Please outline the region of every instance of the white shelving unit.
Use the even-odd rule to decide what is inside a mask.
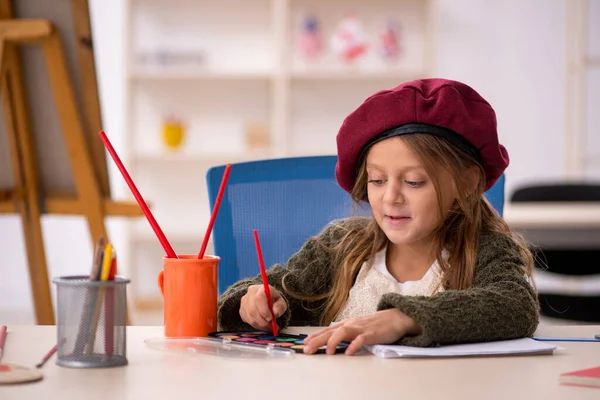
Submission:
[[[126,147],[123,157],[138,187],[151,206],[154,214],[177,253],[198,253],[210,214],[204,174],[210,166],[249,160],[319,154],[336,154],[335,137],[343,118],[372,93],[414,78],[431,76],[432,64],[431,12],[429,0],[251,0],[223,0],[216,2],[201,0],[127,0],[126,75],[127,132]],[[156,284],[156,276],[162,267],[161,258],[164,252],[146,220],[130,223],[128,229],[127,262],[131,272],[133,303],[140,308],[162,304]],[[369,47],[365,56],[351,64],[345,64],[331,51],[329,40],[338,22],[348,14],[357,15],[362,23]],[[306,62],[295,49],[303,18],[310,13],[318,18],[324,46],[321,56],[313,62]],[[400,37],[403,54],[395,61],[385,61],[378,54],[379,35],[390,18],[401,23]],[[185,141],[180,149],[170,152],[163,144],[161,134],[162,120],[173,114],[186,122]],[[158,65],[139,62],[142,57],[151,57],[161,51],[202,54],[203,59],[195,65]],[[265,148],[249,149],[246,145],[246,126],[249,122],[267,124],[270,144]]]
[[[566,112],[565,147],[566,160],[565,171],[569,178],[578,179],[600,179],[600,136],[598,131],[600,127],[600,115],[597,111],[600,107],[600,0],[571,0],[566,3],[566,63],[565,108]]]

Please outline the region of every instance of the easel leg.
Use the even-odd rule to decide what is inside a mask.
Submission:
[[[87,121],[86,130],[88,142],[91,134],[93,139],[97,139],[96,135],[102,128],[101,112],[100,108],[92,41],[92,33],[88,0],[72,0],[73,19],[77,37],[77,52],[81,74],[85,74],[83,79],[80,79],[82,87],[82,96],[84,121]],[[90,154],[95,168],[97,178],[103,198],[110,198],[110,191],[104,145],[98,140],[91,140],[89,143]]]
[[[94,172],[89,150],[85,140],[84,132],[74,95],[61,44],[58,35],[54,32],[43,44],[47,69],[51,80],[55,101],[60,118],[76,187],[83,211],[87,221],[93,244],[98,237],[103,236],[108,240],[108,236],[105,228],[103,210],[103,201]]]
[[[0,52],[0,63],[2,71],[2,91],[7,134],[12,157],[14,178],[16,187],[21,189],[23,196],[18,199],[18,207],[22,220],[29,269],[30,281],[34,304],[37,324],[44,325],[54,325],[54,314],[52,305],[41,224],[41,216],[39,202],[39,179],[36,166],[35,149],[28,123],[24,87],[16,48],[1,41]]]
[[[98,237],[103,236],[109,241],[104,221],[103,198],[100,187],[95,175],[89,149],[85,141],[84,129],[77,111],[73,88],[70,80],[60,39],[57,33],[53,32],[44,42],[43,46],[46,63],[52,85],[55,101],[60,118],[73,173],[76,187],[83,211],[87,221],[91,237],[93,243]]]

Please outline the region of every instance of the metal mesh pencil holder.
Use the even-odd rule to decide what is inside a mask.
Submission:
[[[53,282],[57,287],[57,355],[56,364],[64,367],[83,368],[97,368],[121,366],[127,364],[126,351],[126,313],[127,308],[126,287],[130,280],[116,276],[115,280],[101,281],[91,281],[85,276],[67,276],[54,278]]]

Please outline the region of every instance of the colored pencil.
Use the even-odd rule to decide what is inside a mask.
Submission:
[[[105,351],[107,356],[111,357],[113,353],[114,342],[114,296],[115,286],[107,288],[107,292],[105,306]],[[108,280],[114,282],[117,269],[117,263],[116,252],[113,251],[112,256],[112,260]]]

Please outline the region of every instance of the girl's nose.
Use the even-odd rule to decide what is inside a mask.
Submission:
[[[395,204],[404,202],[404,197],[400,187],[397,183],[388,183],[384,195],[383,201],[388,204]]]

